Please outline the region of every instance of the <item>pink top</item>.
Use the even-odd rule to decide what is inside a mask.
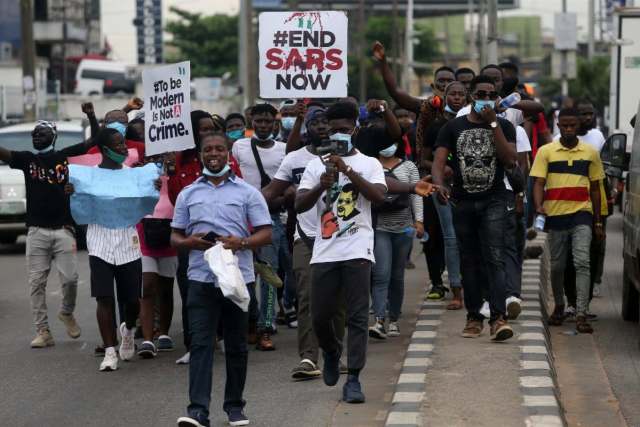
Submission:
[[[153,214],[146,217],[146,218],[167,219],[172,219],[174,208],[169,199],[168,190],[168,177],[164,175],[160,177],[162,181],[162,186],[160,192],[160,197]],[[147,247],[144,237],[144,233],[142,223],[138,223],[136,226],[138,233],[140,244],[141,252],[143,256],[156,257],[156,258],[177,256],[176,250],[169,246],[159,249]]]

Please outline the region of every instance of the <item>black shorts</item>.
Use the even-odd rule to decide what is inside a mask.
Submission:
[[[130,302],[136,302],[141,297],[142,287],[142,263],[140,259],[121,265],[116,265],[110,264],[99,258],[94,256],[89,256],[89,263],[91,275],[91,296],[95,298],[102,297],[115,297],[114,286],[114,279],[116,285],[118,301],[123,303]]]

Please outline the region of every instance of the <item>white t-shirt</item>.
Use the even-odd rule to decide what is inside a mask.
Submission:
[[[307,166],[310,162],[319,156],[310,152],[307,147],[303,147],[286,155],[274,177],[276,179],[294,184],[295,186],[299,186],[303,175]],[[315,237],[316,233],[317,215],[314,208],[301,214],[297,214],[297,220],[303,232],[309,237]],[[296,226],[294,239],[299,239],[299,234]]]
[[[244,138],[236,141],[233,146],[232,151],[232,155],[237,161],[245,181],[257,189],[261,190],[261,177],[251,147],[251,138]],[[285,156],[286,148],[286,144],[275,140],[274,145],[270,148],[262,148],[258,146],[258,153],[262,163],[265,172],[270,178],[274,177]]]
[[[524,117],[522,111],[517,109],[512,108],[508,108],[502,113],[497,114],[498,117],[508,120],[515,128],[520,125],[524,122]],[[472,103],[458,110],[456,117],[464,116],[470,114],[472,106]]]
[[[525,130],[522,126],[516,126],[516,145],[517,153],[531,152],[532,150],[529,138]],[[505,174],[504,181],[505,187],[512,192],[512,188],[510,184],[506,175]]]
[[[374,253],[374,231],[372,226],[371,207],[371,202],[361,195],[357,191],[345,174],[340,173],[338,181],[331,191],[332,196],[331,210],[324,214],[325,208],[324,192],[314,208],[310,209],[316,213],[316,235],[311,264],[329,262],[334,262],[361,258],[375,262]],[[358,152],[354,155],[343,157],[345,164],[361,175],[363,179],[373,184],[381,184],[386,187],[385,177],[382,164],[376,159]],[[321,175],[325,172],[326,168],[319,157],[308,164],[301,181],[299,188],[309,190],[319,184]]]
[[[578,136],[578,139],[594,148],[599,155],[606,141],[604,136],[600,130],[596,128],[591,128],[586,134],[582,136]],[[560,133],[554,137],[554,141],[559,140],[560,138]]]

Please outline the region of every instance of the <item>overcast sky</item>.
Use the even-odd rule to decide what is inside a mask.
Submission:
[[[112,46],[114,59],[120,60],[132,64],[136,64],[136,42],[135,29],[132,23],[135,13],[135,2],[131,0],[118,1],[101,1],[102,23],[102,32]],[[172,17],[168,13],[169,6],[177,6],[186,10],[208,14],[220,13],[237,14],[239,7],[239,0],[163,0],[164,21]],[[513,11],[501,12],[499,16],[520,15],[538,15],[542,17],[543,28],[549,30],[553,28],[554,13],[560,11],[562,2],[558,0],[520,0],[521,8]],[[579,33],[586,34],[588,0],[568,0],[568,10],[578,14]]]

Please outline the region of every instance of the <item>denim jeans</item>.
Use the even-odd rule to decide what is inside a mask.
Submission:
[[[272,214],[272,243],[263,247],[258,250],[258,255],[262,261],[267,262],[276,273],[279,269],[285,272],[285,278],[284,282],[285,288],[283,297],[285,306],[288,308],[294,307],[295,297],[295,284],[292,271],[291,261],[285,227],[282,223],[279,214]],[[273,323],[275,316],[275,308],[277,304],[277,291],[270,285],[261,280],[260,283],[260,315],[258,323],[258,329],[271,331],[273,328]]]
[[[405,232],[395,233],[376,230],[375,235],[375,246],[374,251],[376,262],[373,268],[372,289],[372,305],[375,318],[385,318],[385,310],[388,302],[389,319],[393,322],[397,321],[400,316],[404,293],[404,274],[408,254],[413,242],[413,234],[409,235]]]
[[[428,197],[423,198],[424,214],[424,225],[426,233],[429,235],[429,239],[422,244],[428,271],[432,286],[443,286],[443,281],[442,276],[445,269],[445,245],[443,237],[442,229],[436,209],[434,201],[435,197]]]
[[[212,387],[212,374],[214,350],[214,342],[219,321],[223,319],[223,333],[225,350],[226,378],[223,409],[227,411],[235,407],[244,408],[245,402],[243,396],[247,372],[248,353],[247,344],[248,314],[244,312],[234,303],[223,296],[222,292],[211,283],[205,283],[191,280],[189,284],[188,307],[191,335],[191,354],[189,368],[189,398],[188,415],[209,427],[209,410]]]
[[[504,238],[507,219],[507,197],[503,192],[492,194],[483,198],[475,200],[465,199],[457,201],[452,199],[453,207],[453,219],[460,251],[461,272],[463,277],[464,299],[468,319],[482,320],[484,318],[479,312],[483,302],[483,295],[485,287],[483,276],[488,282],[488,297],[491,313],[491,322],[499,316],[505,316],[506,289],[505,284]]]
[[[432,196],[434,203],[440,222],[445,250],[445,261],[448,273],[449,282],[451,287],[461,287],[460,259],[460,255],[454,227],[453,220],[452,208],[449,203],[445,204],[441,203],[436,196]]]
[[[565,271],[568,257],[571,253],[575,270],[576,306],[576,314],[584,314],[588,311],[590,286],[590,252],[592,236],[591,225],[578,225],[569,229],[563,230],[549,230],[548,234],[551,263],[551,281],[556,306],[564,305],[564,293]]]
[[[511,191],[508,196],[507,209],[507,214],[505,232],[505,245],[504,249],[505,269],[505,280],[507,297],[511,296],[520,297],[522,280],[521,282],[525,237],[523,226],[524,216],[519,218],[515,208],[515,200],[514,195]]]
[[[76,239],[72,232],[66,228],[56,229],[50,229],[38,227],[29,227],[26,244],[26,255],[28,267],[28,280],[30,288],[31,305],[34,322],[37,330],[49,328],[48,321],[46,299],[46,290],[47,280],[51,267],[54,262],[59,275],[62,291],[62,305],[59,311],[64,314],[73,314],[76,303],[78,276],[77,267],[77,260]]]

